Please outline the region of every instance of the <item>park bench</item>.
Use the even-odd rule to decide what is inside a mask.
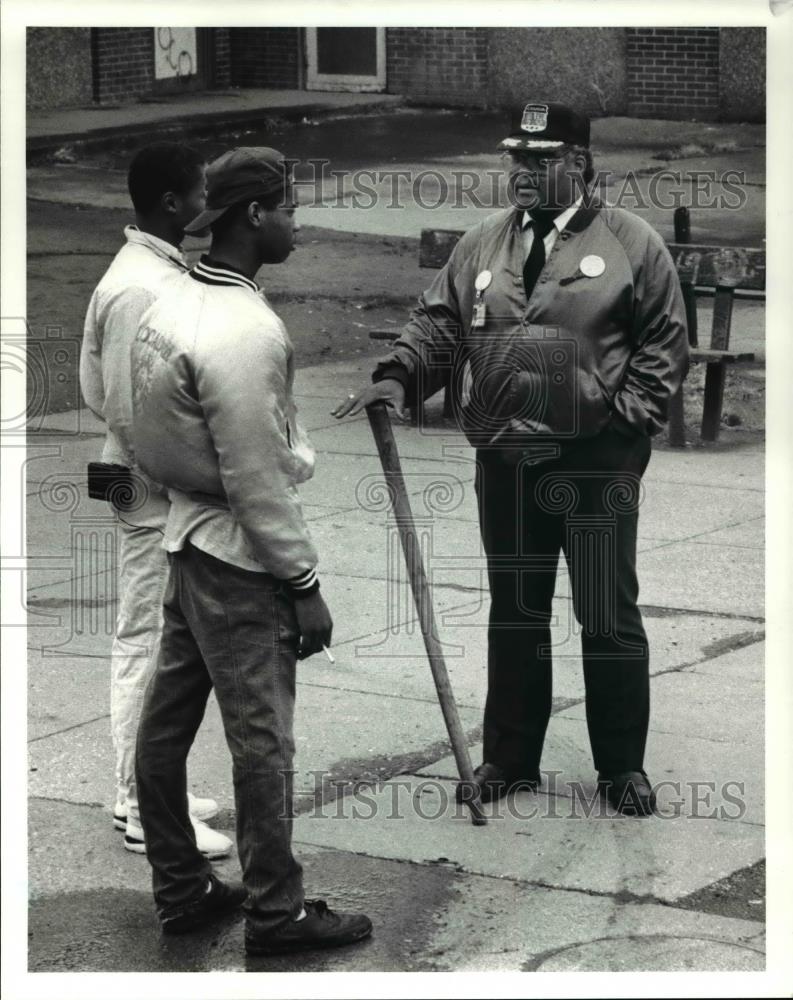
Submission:
[[[703,441],[715,441],[719,433],[727,368],[732,364],[754,361],[754,353],[730,350],[730,340],[733,304],[736,297],[761,297],[765,289],[765,249],[700,245],[684,242],[688,234],[687,215],[681,217],[679,209],[675,216],[677,242],[668,244],[681,283],[686,309],[691,362],[706,364],[703,413],[700,434]],[[462,234],[463,230],[423,229],[419,249],[419,267],[439,270],[443,267]],[[697,296],[715,296],[709,347],[699,347],[696,302]],[[669,442],[675,446],[685,446],[682,387],[670,403]],[[393,341],[400,335],[398,329],[373,329],[369,335],[371,339]],[[412,423],[422,423],[423,403],[419,403],[411,412]],[[444,416],[451,416],[447,391],[444,406]]]

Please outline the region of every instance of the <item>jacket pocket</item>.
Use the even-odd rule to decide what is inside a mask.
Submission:
[[[592,374],[593,378],[599,389],[600,393],[604,400],[609,410],[613,409],[613,398],[616,392],[611,392],[604,383],[600,374],[596,370]]]

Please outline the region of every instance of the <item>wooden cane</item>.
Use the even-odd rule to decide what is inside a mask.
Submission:
[[[422,559],[419,539],[417,534],[389,416],[385,404],[379,401],[368,406],[366,410],[391,498],[414,600],[420,622],[422,634],[440,704],[464,791],[463,799],[470,809],[473,824],[479,826],[488,823],[482,808],[479,788],[476,783],[465,737],[450,682],[436,626],[430,591]]]

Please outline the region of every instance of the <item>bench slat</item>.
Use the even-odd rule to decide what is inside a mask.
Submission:
[[[764,249],[737,247],[724,247],[704,245],[669,243],[668,247],[677,268],[681,281],[690,280],[695,286],[715,288],[722,284],[735,288],[765,291],[766,253]]]
[[[756,355],[752,352],[738,352],[726,350],[720,350],[700,348],[690,348],[690,359],[694,362],[703,362],[712,363],[722,361],[729,363],[744,362],[753,362]]]
[[[667,245],[675,263],[681,282],[689,282],[697,287],[714,288],[723,285],[738,289],[765,291],[766,251],[760,248],[724,247],[707,245],[671,243]],[[455,246],[463,234],[464,230],[434,229],[424,229],[421,234],[419,256],[419,267],[439,269],[444,266]]]

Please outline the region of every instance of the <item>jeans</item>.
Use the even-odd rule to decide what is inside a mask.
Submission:
[[[204,893],[211,866],[198,850],[188,814],[186,791],[186,759],[204,714],[209,692],[214,688],[233,765],[238,850],[248,897],[245,907],[247,921],[258,931],[268,932],[298,915],[303,905],[302,869],[291,851],[292,819],[293,725],[298,632],[294,605],[274,576],[238,569],[189,545],[169,558],[171,566],[164,606],[164,627],[157,666],[146,693],[137,744],[137,775],[142,821],[159,915],[172,915]]]
[[[495,455],[479,451],[476,484],[482,540],[487,558],[491,601],[488,637],[488,690],[484,718],[484,760],[501,766],[512,777],[532,777],[538,770],[552,703],[551,613],[560,550],[564,553],[570,573],[574,615],[580,624],[588,727],[595,768],[610,774],[642,768],[649,720],[649,651],[637,599],[636,546],[642,475],[649,461],[651,447],[649,438],[623,434],[609,425],[595,437],[576,443],[556,459],[542,463],[509,465]]]
[[[133,511],[119,511],[119,584],[120,600],[111,655],[110,711],[112,738],[115,752],[117,797],[120,802],[126,802],[128,820],[139,823],[139,816],[135,778],[135,751],[137,732],[145,690],[156,662],[162,625],[162,603],[168,572],[166,555],[162,543],[169,505],[165,497],[149,496],[141,507]]]

